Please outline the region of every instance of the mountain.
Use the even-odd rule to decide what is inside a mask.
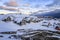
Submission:
[[[60,9],[56,9],[56,10],[48,12],[42,13],[36,12],[30,15],[39,16],[51,16],[55,18],[60,18]]]

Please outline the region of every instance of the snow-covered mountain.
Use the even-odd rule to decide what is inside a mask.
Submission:
[[[51,17],[50,19],[45,19],[45,18],[39,18],[35,16],[26,15],[26,14],[0,14],[0,38],[1,40],[5,40],[6,39],[6,40],[18,40],[19,39],[20,40],[20,38],[22,36],[24,37],[25,36],[25,37],[30,37],[30,36],[33,36],[36,35],[36,32],[37,34],[39,33],[40,34],[40,30],[45,32],[46,31],[47,32],[48,31],[56,32],[56,31],[59,32],[60,30],[59,28],[60,28],[60,19],[52,19]],[[10,32],[12,33],[12,32],[16,32],[16,34],[10,34]],[[60,37],[59,35],[57,36],[58,39]],[[3,36],[2,38],[1,36]],[[17,35],[18,37],[16,37]],[[53,36],[56,37],[56,36]],[[9,33],[7,34],[7,33]],[[12,35],[14,35],[12,36]],[[57,26],[58,26],[58,27]],[[57,27],[57,28],[56,27]],[[37,30],[38,30],[38,31]],[[2,33],[3,33],[3,34]],[[5,34],[4,33],[5,33]],[[27,34],[27,35],[26,35]],[[59,37],[58,37],[59,36]]]
[[[9,26],[15,28],[15,26],[16,26],[16,28],[23,28],[24,29],[25,28],[25,29],[29,29],[30,28],[31,29],[32,28],[32,29],[41,29],[42,27],[40,27],[42,25],[43,22],[43,25],[45,25],[45,23],[44,22],[47,22],[47,26],[50,22],[52,26],[53,27],[53,25],[54,23],[59,23],[59,20],[58,19],[57,20],[51,19],[50,20],[49,19],[46,20],[46,19],[43,18],[39,18],[35,16],[29,16],[29,15],[26,15],[26,14],[24,15],[24,14],[5,14],[5,15],[0,15],[0,27],[4,28],[4,27],[7,27],[5,29],[11,29],[11,28],[8,28]],[[48,29],[48,30],[52,30],[49,28],[48,27],[43,27],[43,29],[47,28],[46,30]],[[21,26],[22,24],[23,26]],[[51,28],[54,29],[54,28]],[[7,24],[9,24],[7,25]],[[16,25],[14,26],[14,25]],[[17,26],[17,25],[19,25]],[[48,20],[49,20],[49,21]],[[52,21],[52,22],[51,22]],[[12,24],[12,25],[11,24]],[[39,24],[40,24],[40,25]],[[4,26],[5,25],[5,26]],[[11,26],[10,26],[11,25]],[[37,26],[36,25],[37,25]]]

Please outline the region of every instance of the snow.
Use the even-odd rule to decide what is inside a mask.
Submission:
[[[60,38],[60,34],[59,36],[54,35],[51,37]]]
[[[56,21],[56,20],[50,20],[48,21],[48,20],[43,20],[43,21],[37,23],[32,23],[32,22],[30,24],[26,23],[26,25],[20,26],[14,23],[12,21],[11,22],[8,22],[6,23],[6,22],[0,21],[0,27],[1,28],[0,31],[4,30],[3,31],[8,31],[8,30],[17,30],[17,29],[34,29],[35,31],[36,29],[51,30],[53,31],[54,29],[53,25],[54,23],[58,23],[59,21]],[[27,17],[26,15],[11,15],[14,16],[15,18],[14,18],[14,21],[17,21],[18,23],[23,20],[22,20],[24,17]],[[42,26],[43,23],[44,25],[48,25],[49,22],[52,24],[52,26],[49,27]],[[35,19],[38,17],[30,16],[31,19],[31,17]],[[47,23],[44,23],[44,22],[47,22]],[[28,18],[27,20],[29,20]],[[29,16],[28,16],[29,17]]]
[[[0,19],[1,21],[4,17],[4,15],[0,15]]]
[[[0,32],[9,31],[15,31],[20,28],[19,27],[19,26],[15,24],[12,22],[6,22],[8,23],[1,21],[0,22]]]
[[[30,20],[30,18],[34,18],[32,19],[36,20],[34,19],[41,20],[37,18],[38,17],[26,15],[14,14],[9,14],[7,15],[0,15],[0,32],[13,31],[17,31],[18,29],[22,29],[29,30],[27,29],[36,30],[44,30],[57,31],[55,28],[55,24],[53,23],[59,23],[60,21],[52,19],[51,20],[47,20],[43,19],[42,21],[36,23],[30,22],[32,23],[26,23],[26,25],[23,25],[21,26],[17,24],[12,21],[6,22],[5,22],[1,20],[8,17],[8,16],[12,17],[12,18],[15,22],[16,20],[18,24],[21,20],[22,22],[22,18],[23,20],[26,16],[28,19],[26,20]],[[23,35],[25,33],[23,32],[19,32],[21,33],[17,32],[17,34]],[[48,25],[49,22],[51,25],[47,27],[48,26],[41,26],[44,25]],[[47,23],[44,23],[45,22]],[[3,40],[4,40],[4,39],[3,38]]]

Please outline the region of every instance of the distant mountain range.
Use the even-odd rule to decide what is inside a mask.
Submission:
[[[56,10],[48,12],[42,13],[36,12],[30,15],[39,16],[51,16],[56,18],[60,18],[60,9],[56,9]]]

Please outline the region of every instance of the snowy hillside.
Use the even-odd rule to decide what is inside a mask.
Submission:
[[[18,32],[18,30],[23,29],[27,31],[30,30],[43,30],[46,31],[44,30],[51,31],[55,31],[53,32],[58,31],[60,31],[60,19],[53,18],[55,19],[51,18],[40,18],[42,17],[39,18],[35,16],[33,16],[22,14],[6,14],[4,15],[0,15],[0,32],[4,32],[15,31],[17,32],[17,34],[22,35],[26,33],[24,32]],[[21,33],[22,33],[23,34],[21,34]]]
[[[44,29],[48,30],[54,29],[56,24],[59,23],[60,23],[60,20],[59,19],[55,19],[57,20],[51,18],[50,20],[45,18],[39,18],[35,16],[30,16],[22,14],[7,14],[3,15],[0,15],[0,26],[2,30],[4,27],[4,32],[6,28],[7,29],[13,29],[14,30],[15,28],[15,30],[19,28],[20,29],[21,28],[25,29],[23,28],[30,29],[28,28],[32,29],[30,28],[35,29]],[[49,24],[51,25],[48,25]],[[43,25],[43,26],[42,27],[42,25]],[[13,28],[11,28],[11,27],[12,27]],[[50,28],[51,28],[52,29],[50,29]],[[53,31],[54,30],[52,30],[52,31]]]

